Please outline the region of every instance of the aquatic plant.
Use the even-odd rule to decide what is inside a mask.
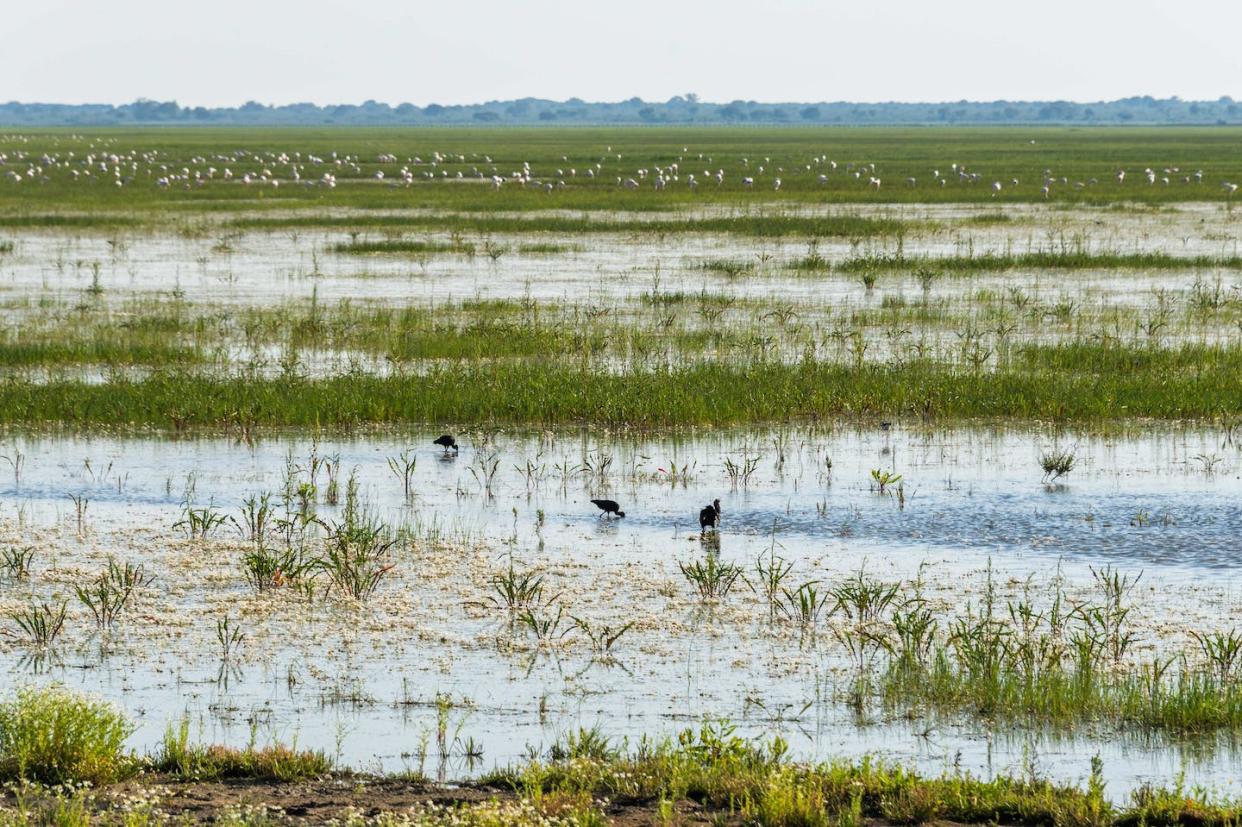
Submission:
[[[902,475],[889,470],[876,469],[872,469],[870,473],[876,492],[882,495],[888,493],[889,486],[899,483],[902,479]]]
[[[390,551],[397,541],[389,538],[388,527],[373,519],[348,515],[343,520],[325,524],[328,533],[324,543],[324,551],[311,565],[326,575],[334,587],[355,600],[365,600],[373,594],[383,580],[392,570],[395,564],[390,561]]]
[[[476,453],[473,464],[467,469],[482,490],[489,499],[493,496],[493,484],[499,468],[500,462],[499,452],[493,450],[492,452],[485,454],[481,452]]]
[[[532,633],[540,645],[550,645],[561,641],[573,629],[562,625],[564,610],[558,601],[553,600],[541,605],[531,605],[518,613],[516,618],[518,624]]]
[[[240,626],[234,623],[227,614],[216,620],[216,640],[220,647],[221,661],[228,661],[238,653],[245,639],[245,635]]]
[[[717,602],[725,599],[738,579],[742,576],[742,568],[736,564],[720,561],[718,555],[708,554],[702,562],[697,560],[688,564],[679,561],[678,565],[684,577],[697,591],[700,599],[705,602]]]
[[[417,457],[412,449],[407,449],[395,457],[388,457],[387,462],[390,471],[402,482],[403,494],[406,502],[410,501],[413,493],[412,484],[417,462]]]
[[[1055,447],[1041,453],[1039,460],[1041,468],[1044,470],[1044,482],[1054,482],[1061,477],[1071,472],[1075,466],[1076,460],[1074,449]]]
[[[8,454],[0,455],[0,458],[9,464],[13,472],[14,485],[15,489],[20,487],[21,477],[25,462],[26,456],[20,449],[15,447],[12,452]]]
[[[175,430],[222,426],[244,410],[256,427],[289,426],[351,428],[370,423],[427,423],[434,422],[551,424],[589,421],[600,426],[647,426],[778,422],[799,417],[911,416],[947,420],[983,416],[1025,420],[1111,422],[1122,408],[1128,416],[1164,419],[1228,416],[1242,412],[1230,400],[1242,399],[1242,347],[1189,345],[1170,348],[1072,343],[1023,345],[1010,351],[1004,363],[974,374],[932,357],[914,357],[890,364],[764,361],[739,365],[706,360],[652,371],[637,367],[614,373],[550,359],[461,362],[437,365],[421,373],[378,376],[354,373],[318,378],[242,378],[168,372],[139,379],[92,384],[70,380],[10,383],[0,401],[0,423],[71,422],[78,428],[147,424]],[[728,459],[725,473],[742,485],[748,457]],[[485,491],[488,468],[481,465],[486,455],[470,468]]]
[[[635,625],[636,621],[630,621],[618,627],[607,624],[594,625],[584,619],[571,615],[571,619],[577,629],[585,635],[595,656],[605,662],[613,661],[612,647]]]
[[[532,570],[518,572],[511,561],[508,568],[489,577],[489,584],[496,593],[488,598],[492,605],[503,609],[512,615],[520,611],[532,608],[543,602],[544,588],[544,576]],[[555,601],[560,595],[554,595],[549,601]]]
[[[308,559],[305,550],[299,545],[290,544],[274,549],[269,547],[266,543],[260,542],[242,554],[242,568],[247,581],[256,592],[261,593],[277,588],[299,584],[305,575],[315,570],[315,561]]]
[[[844,622],[830,626],[833,635],[845,648],[854,668],[855,683],[851,695],[851,704],[857,709],[862,709],[869,683],[871,665],[878,652],[891,646],[891,630],[886,622],[886,615],[898,601],[900,584],[880,582],[869,578],[861,568],[858,573],[832,588],[830,592],[835,601],[833,612],[841,612]]]
[[[257,496],[251,496],[243,500],[241,508],[241,521],[233,520],[243,537],[252,544],[262,545],[274,528],[275,510],[271,503],[271,494],[266,491]]]
[[[27,644],[40,649],[48,649],[53,646],[64,625],[67,609],[67,601],[62,601],[57,608],[49,607],[47,603],[31,604],[24,609],[10,612],[9,617],[17,626]]]
[[[833,595],[829,592],[818,589],[819,581],[810,581],[802,584],[793,590],[782,589],[783,598],[778,604],[785,617],[806,630],[813,630],[825,615],[825,609]],[[826,612],[830,615],[835,605]]]
[[[29,579],[35,554],[34,546],[27,546],[23,547],[11,546],[0,550],[0,572],[6,580],[16,581]]]
[[[1226,684],[1235,679],[1239,665],[1242,665],[1242,634],[1235,629],[1231,629],[1227,632],[1216,631],[1205,633],[1191,629],[1190,634],[1197,644],[1204,659],[1211,667],[1220,683]]]
[[[750,456],[744,454],[739,462],[735,462],[731,457],[726,457],[723,463],[725,471],[729,479],[731,486],[736,487],[740,484],[744,486],[748,485],[751,477],[757,469],[760,457],[756,456]]]
[[[77,536],[80,538],[85,536],[86,528],[86,516],[89,505],[89,499],[83,495],[71,494],[68,495],[75,508],[75,516]]]
[[[224,524],[229,520],[228,516],[220,512],[211,504],[200,508],[194,508],[188,500],[183,503],[183,514],[182,519],[173,524],[173,530],[183,530],[190,539],[205,539],[215,529]]]
[[[746,582],[752,591],[762,596],[768,609],[769,621],[774,621],[778,610],[781,606],[781,599],[784,592],[783,583],[794,568],[794,564],[775,554],[775,525],[774,525],[772,546],[768,550],[766,560],[762,553],[755,561],[756,583]]]
[[[79,600],[91,613],[99,630],[110,631],[130,602],[136,590],[149,585],[154,578],[146,574],[143,565],[127,562],[120,564],[110,558],[104,571],[87,586],[75,585],[75,593]]]

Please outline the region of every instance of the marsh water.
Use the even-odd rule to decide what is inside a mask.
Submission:
[[[807,239],[750,238],[699,233],[658,235],[519,233],[486,236],[504,253],[495,260],[482,252],[352,256],[334,251],[358,234],[314,229],[257,232],[239,231],[222,226],[189,238],[158,231],[114,234],[25,231],[5,233],[14,250],[0,259],[1,284],[10,295],[84,290],[97,278],[105,297],[179,292],[189,298],[238,303],[264,303],[313,294],[323,301],[358,298],[435,302],[464,298],[586,302],[637,295],[654,288],[695,291],[723,283],[738,296],[771,296],[832,301],[856,299],[861,290],[855,279],[808,278],[762,264],[787,262],[808,254]],[[960,222],[996,212],[965,206],[917,206],[850,210],[851,214],[876,214],[908,221],[936,222],[936,229],[910,233],[899,241],[907,257],[1017,253],[1069,249],[1126,254],[1158,251],[1174,256],[1237,256],[1237,215],[1218,206],[1187,204],[1153,213],[1102,213],[1024,205],[1005,205],[1005,221],[989,225]],[[1076,273],[1070,286],[1060,276],[1026,272],[1008,275],[1049,290],[1088,289],[1109,300],[1135,300],[1151,287],[1168,286],[1169,273],[1156,270],[1129,272],[1122,279],[1112,272]],[[826,238],[815,241],[815,249],[826,261],[839,262],[853,255],[894,252],[897,240]],[[764,278],[732,281],[702,270],[702,263],[730,259],[762,265]],[[996,275],[981,275],[959,282],[946,281],[937,290],[957,291],[998,286]],[[533,240],[555,242],[561,253],[521,253],[521,247]],[[431,242],[450,243],[451,233],[437,231],[408,234]],[[840,209],[782,208],[781,214],[832,214]],[[391,235],[380,230],[360,235],[377,241]],[[600,213],[609,220],[625,219],[627,213]],[[917,292],[914,280],[903,280],[904,287]]]
[[[325,750],[352,766],[390,770],[419,767],[452,779],[510,763],[580,727],[599,727],[608,735],[671,734],[709,718],[729,719],[746,735],[783,735],[801,757],[825,759],[874,755],[933,771],[963,769],[980,774],[1037,771],[1058,779],[1081,780],[1098,753],[1113,796],[1184,771],[1187,781],[1234,793],[1242,756],[1226,738],[1186,742],[1093,728],[1066,733],[876,709],[859,716],[846,703],[849,663],[826,631],[817,639],[771,624],[757,597],[743,585],[714,607],[700,605],[677,565],[713,553],[750,571],[757,557],[773,551],[794,563],[796,579],[833,583],[861,570],[886,581],[920,579],[929,597],[959,609],[981,600],[990,578],[1004,595],[1044,589],[1058,577],[1070,594],[1090,589],[1090,568],[1110,563],[1141,578],[1134,611],[1141,653],[1183,649],[1190,629],[1229,629],[1242,607],[1238,447],[1227,430],[1147,427],[1105,435],[985,427],[943,429],[868,423],[847,427],[630,435],[572,431],[463,434],[460,454],[432,446],[433,432],[375,434],[344,439],[270,436],[252,445],[227,437],[190,439],[9,436],[0,454],[24,456],[19,475],[0,476],[0,542],[37,548],[35,586],[6,585],[0,601],[8,611],[29,598],[64,599],[109,556],[142,563],[154,578],[117,632],[102,639],[72,606],[64,644],[53,659],[34,660],[12,641],[0,641],[1,666],[16,682],[57,680],[93,690],[121,704],[138,722],[133,745],[154,750],[167,725],[188,715],[196,739],[237,744],[282,740]],[[185,539],[177,528],[187,502],[237,516],[241,499],[305,478],[315,457],[337,458],[339,484],[354,474],[360,501],[412,540],[370,603],[355,605],[253,595],[240,573],[238,531],[225,525],[206,541]],[[540,571],[572,615],[598,625],[636,624],[616,645],[614,662],[594,657],[575,632],[551,647],[535,645],[490,603],[488,577],[511,563]],[[1056,485],[1042,482],[1038,454],[1053,444],[1074,448],[1078,465]],[[240,655],[223,662],[214,633],[221,616],[230,616],[246,633]],[[718,496],[724,513],[717,541],[704,546],[697,510]],[[410,500],[388,461],[407,449],[415,462]],[[901,497],[875,490],[872,468],[902,473]],[[625,519],[603,519],[589,499],[604,495],[622,502]],[[329,519],[342,508],[325,502],[323,476],[312,509]],[[725,463],[754,468],[745,479],[730,476]]]
[[[1242,435],[1229,427],[1113,423],[1101,432],[974,424],[950,427],[858,421],[846,425],[628,433],[597,430],[491,431],[460,434],[461,452],[447,454],[431,443],[439,431],[357,433],[348,437],[267,431],[258,438],[8,433],[0,436],[0,547],[34,548],[34,577],[0,584],[0,612],[66,600],[70,619],[54,655],[34,657],[17,639],[0,635],[0,666],[10,683],[58,681],[92,690],[120,704],[137,724],[132,746],[154,751],[167,727],[188,718],[193,738],[207,743],[296,742],[363,769],[419,769],[452,780],[510,764],[580,728],[597,727],[612,738],[670,735],[708,720],[729,720],[746,736],[784,736],[798,757],[823,760],[873,755],[931,772],[1028,773],[1081,782],[1100,755],[1110,797],[1178,777],[1224,793],[1242,794],[1242,752],[1229,736],[1191,739],[1092,725],[1071,730],[1017,726],[875,703],[857,713],[848,702],[853,667],[826,624],[812,635],[780,622],[744,579],[714,605],[701,602],[678,564],[711,558],[740,566],[752,584],[759,557],[778,555],[795,565],[790,582],[838,583],[861,571],[878,580],[914,584],[944,613],[965,612],[987,598],[1046,600],[1053,589],[1086,600],[1101,565],[1141,578],[1131,595],[1137,659],[1186,652],[1193,631],[1230,630],[1242,609]],[[947,297],[968,321],[978,295],[1017,285],[1035,295],[1106,309],[1150,305],[1153,291],[1177,293],[1230,274],[1191,268],[983,273],[920,286],[910,273],[886,274],[875,292],[842,272],[803,276],[786,266],[809,251],[809,241],[689,235],[495,235],[504,255],[349,256],[333,251],[352,235],[321,230],[235,232],[224,225],[195,234],[7,232],[12,248],[0,257],[0,314],[14,332],[46,306],[57,325],[83,294],[104,308],[151,296],[219,306],[271,306],[292,298],[331,302],[354,298],[429,306],[473,298],[575,304],[626,302],[661,290],[796,302],[800,314],[881,307],[886,299]],[[937,227],[902,239],[907,257],[1058,249],[1234,257],[1238,218],[1220,205],[1187,205],[1134,213],[1007,204],[1003,221],[987,208],[911,206],[872,212]],[[267,492],[329,521],[339,518],[351,477],[361,504],[402,538],[391,569],[369,601],[358,603],[283,589],[255,595],[241,568],[246,545],[234,521],[222,522],[207,539],[186,537],[187,510],[207,508],[240,522],[242,499]],[[114,632],[100,635],[74,593],[111,559],[140,563],[151,578]],[[552,640],[540,643],[497,603],[492,578],[511,568],[539,573],[564,614]],[[388,370],[382,355],[327,352],[305,357],[309,374]],[[106,382],[114,368],[72,364],[7,368],[2,379],[77,378]],[[823,239],[814,250],[829,262],[893,250],[894,239]],[[576,619],[596,630],[632,624],[606,658],[593,651]],[[1054,447],[1073,452],[1076,466],[1061,479],[1045,480],[1040,455]],[[1186,323],[1164,335],[1208,340],[1238,335],[1234,325]],[[719,532],[701,536],[698,510],[718,497],[723,510]],[[245,638],[226,658],[216,626],[225,617]],[[755,265],[745,278],[728,277],[704,265],[727,259]],[[618,499],[627,516],[603,519],[590,499]],[[225,364],[256,358],[238,342],[225,342]],[[560,253],[521,253],[530,240],[557,242]],[[901,474],[901,482],[879,492],[872,471]],[[394,466],[412,462],[409,498]],[[877,337],[868,359],[894,353]],[[1035,325],[1032,338],[1061,335]],[[954,346],[956,331],[932,329]]]

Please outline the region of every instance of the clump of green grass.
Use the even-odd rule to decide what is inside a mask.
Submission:
[[[533,242],[527,243],[519,244],[517,250],[520,254],[535,255],[549,255],[576,252],[580,252],[582,248],[577,245],[573,245],[548,242]]]
[[[999,224],[1011,223],[1014,219],[1012,214],[1000,211],[991,211],[972,214],[960,220],[962,224],[978,226],[989,226]]]
[[[18,628],[25,643],[39,649],[49,649],[54,645],[63,628],[67,612],[67,602],[63,600],[56,609],[45,603],[37,604],[31,603],[26,609],[10,612],[9,617]]]
[[[696,265],[696,269],[725,276],[729,278],[738,278],[743,276],[752,275],[757,272],[758,267],[757,262],[737,259],[714,259],[701,262]]]
[[[389,553],[397,540],[390,538],[386,526],[376,520],[348,513],[344,520],[329,525],[324,552],[314,563],[314,567],[323,572],[335,588],[355,600],[366,600],[373,594],[394,566]]]
[[[520,612],[534,608],[543,603],[544,588],[544,576],[532,570],[520,571],[516,570],[511,560],[508,568],[491,576],[489,582],[495,594],[487,596],[488,603],[497,608],[504,609],[512,617]],[[558,598],[559,594],[552,597],[548,602],[553,602]]]
[[[703,602],[717,602],[725,599],[743,573],[741,567],[732,563],[719,561],[718,555],[709,553],[703,561],[694,561],[690,563],[678,563],[680,569],[689,584],[693,586]]]
[[[37,367],[82,364],[95,364],[112,366],[151,365],[166,367],[170,365],[202,363],[205,359],[204,354],[194,348],[167,342],[157,342],[123,328],[115,328],[111,330],[62,328],[51,334],[27,329],[19,336],[12,334],[0,339],[0,365],[11,367]]]
[[[137,589],[150,585],[153,577],[146,575],[143,565],[128,563],[119,564],[114,560],[109,558],[106,570],[86,586],[75,586],[75,592],[80,601],[90,612],[100,630],[106,631],[111,630],[129,604]]]
[[[455,253],[471,255],[475,253],[475,245],[462,241],[446,242],[439,242],[420,240],[363,240],[338,243],[332,246],[335,253],[355,255],[388,254],[418,254]]]
[[[35,554],[34,546],[17,547],[11,546],[0,550],[0,575],[11,581],[27,580],[30,576]]]
[[[251,744],[241,749],[216,745],[206,746],[193,744],[190,740],[190,725],[188,719],[183,719],[175,726],[169,724],[159,749],[152,759],[154,769],[187,780],[249,779],[288,782],[325,776],[333,772],[332,760],[321,751],[297,750],[296,746],[276,745],[256,747],[252,733]]]
[[[1059,447],[1055,447],[1040,453],[1040,465],[1044,472],[1044,482],[1053,482],[1071,472],[1075,465],[1076,459],[1074,450]]]
[[[304,551],[300,546],[290,545],[273,549],[265,543],[256,543],[242,555],[242,568],[247,581],[257,593],[263,593],[287,585],[295,585],[312,567],[312,562],[307,560]]]
[[[135,769],[135,761],[124,750],[124,742],[134,730],[123,714],[112,705],[57,685],[19,688],[10,699],[0,704],[0,779],[33,781],[47,784],[106,783],[117,780]]]

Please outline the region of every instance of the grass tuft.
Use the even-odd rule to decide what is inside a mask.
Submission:
[[[168,726],[159,750],[152,759],[154,768],[186,780],[248,779],[287,782],[320,777],[330,774],[333,769],[332,760],[322,752],[299,750],[295,746],[275,745],[256,747],[253,743],[242,749],[217,745],[207,746],[191,744],[189,720],[183,719],[177,726]]]

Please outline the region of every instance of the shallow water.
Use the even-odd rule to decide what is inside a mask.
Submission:
[[[771,239],[685,234],[627,236],[620,234],[558,236],[549,232],[466,237],[468,241],[490,241],[510,251],[494,262],[485,254],[385,255],[353,256],[331,252],[334,245],[351,240],[347,232],[311,230],[235,233],[223,227],[206,238],[184,238],[160,232],[82,234],[30,231],[5,231],[2,239],[14,242],[14,252],[0,256],[0,287],[10,295],[69,295],[89,288],[97,270],[104,298],[179,291],[188,298],[228,303],[261,304],[313,294],[325,302],[354,297],[427,304],[468,298],[587,302],[632,298],[652,289],[695,291],[725,286],[740,298],[779,295],[793,301],[860,302],[867,295],[856,277],[805,277],[782,270],[783,265],[808,254],[806,239]],[[909,234],[900,242],[907,257],[961,255],[1075,248],[1123,253],[1160,252],[1176,256],[1236,256],[1239,218],[1215,204],[1187,205],[1156,214],[1090,210],[1055,210],[1038,206],[1006,204],[1002,209],[1016,219],[1002,224],[957,226],[952,223],[970,216],[996,213],[999,208],[957,205],[849,210],[857,213],[945,223],[947,228]],[[1139,270],[1044,274],[1020,271],[955,280],[942,279],[933,296],[1021,283],[1039,293],[1090,290],[1104,300],[1124,304],[1145,301],[1152,287],[1186,289],[1204,273]],[[891,254],[897,241],[882,239],[822,239],[816,243],[817,253],[832,263],[867,252]],[[724,259],[759,263],[763,278],[730,279],[702,270],[702,263]],[[535,240],[567,242],[574,250],[555,254],[521,254],[517,247]],[[885,290],[920,297],[919,285],[908,279],[898,287],[890,276]],[[804,206],[778,213],[830,214],[841,209]],[[412,236],[447,243],[448,232],[415,232]],[[385,238],[378,230],[362,237]],[[611,220],[628,214],[605,214]]]
[[[1099,753],[1114,797],[1147,780],[1165,783],[1183,767],[1189,781],[1237,793],[1242,758],[1227,741],[1189,746],[1089,730],[1068,736],[997,729],[975,722],[855,718],[841,698],[848,681],[842,649],[825,630],[814,641],[766,623],[766,607],[742,585],[711,612],[694,601],[676,563],[702,556],[697,509],[715,496],[722,500],[721,558],[747,567],[770,547],[796,564],[795,579],[835,582],[861,569],[883,579],[923,577],[928,596],[944,608],[980,601],[990,570],[1003,595],[1045,591],[1058,573],[1070,594],[1088,593],[1091,567],[1109,562],[1142,577],[1134,617],[1140,655],[1186,647],[1189,629],[1229,628],[1238,611],[1240,450],[1218,431],[1168,427],[1105,437],[1065,432],[1055,442],[1076,448],[1078,465],[1059,486],[1042,485],[1037,455],[1055,441],[1051,433],[987,429],[875,429],[704,432],[697,435],[616,437],[576,432],[464,436],[461,454],[444,456],[425,432],[313,443],[306,437],[272,438],[251,446],[228,440],[10,436],[0,454],[25,456],[20,482],[0,474],[0,543],[37,546],[34,581],[0,589],[0,610],[11,611],[31,599],[67,598],[112,555],[142,563],[156,576],[105,653],[75,600],[58,664],[31,665],[14,641],[0,638],[0,664],[12,674],[88,687],[122,704],[140,723],[133,745],[153,749],[168,723],[189,714],[198,737],[238,744],[279,738],[326,750],[355,767],[420,766],[452,778],[520,759],[527,745],[547,746],[573,727],[598,725],[613,736],[672,733],[709,715],[730,718],[748,735],[782,733],[800,756],[826,758],[873,753],[934,771],[956,766],[983,774],[1037,768],[1056,779],[1081,780]],[[417,538],[369,605],[351,608],[335,600],[309,606],[287,593],[253,596],[241,576],[237,533],[228,527],[207,543],[187,541],[174,531],[185,498],[235,514],[244,495],[281,489],[286,465],[306,467],[312,453],[340,456],[340,483],[355,468],[361,496],[377,513]],[[595,624],[637,623],[618,645],[618,665],[594,662],[583,640],[541,650],[486,604],[489,575],[507,566],[510,555],[521,567],[538,566],[571,614]],[[227,613],[247,632],[240,659],[222,669],[214,621]],[[417,455],[413,502],[407,505],[387,459],[410,447]],[[904,501],[870,490],[873,467],[903,473]],[[438,757],[436,693],[452,697],[447,717],[449,756]],[[628,514],[624,520],[601,520],[589,498],[618,498]],[[757,457],[750,480],[732,486],[723,462],[743,463]],[[471,766],[461,755],[467,737],[482,745],[484,758]],[[478,478],[492,456],[499,460],[489,497]],[[69,494],[87,498],[83,538]],[[331,519],[340,508],[319,503],[319,514]],[[670,482],[672,467],[685,468],[685,482]]]

